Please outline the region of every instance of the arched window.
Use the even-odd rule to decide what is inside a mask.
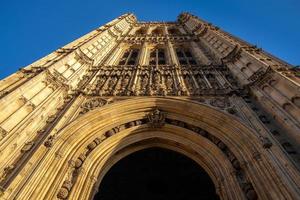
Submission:
[[[137,64],[137,60],[139,52],[139,49],[135,48],[131,49],[129,49],[125,51],[122,57],[119,62],[119,65],[135,65]]]
[[[172,35],[178,35],[182,33],[177,29],[178,28],[173,27],[168,29],[168,33]]]
[[[147,32],[146,28],[140,28],[134,33],[137,35],[145,35]]]
[[[164,33],[162,28],[157,27],[157,29],[156,27],[153,31],[152,29],[152,34],[155,35],[163,35]]]
[[[192,54],[189,49],[184,49],[178,48],[177,50],[176,48],[176,53],[180,64],[183,65],[196,65],[197,63],[194,58]]]
[[[163,48],[158,48],[151,50],[150,54],[149,65],[164,65],[166,64],[165,51]]]

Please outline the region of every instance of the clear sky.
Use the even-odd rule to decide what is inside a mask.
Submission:
[[[161,20],[166,21],[174,21],[180,12],[186,11],[190,12],[251,43],[294,65],[300,65],[300,0],[105,0],[1,0],[0,7],[0,80],[19,69],[46,55],[90,31],[127,12],[132,12],[137,16],[138,20],[145,21],[157,21]]]

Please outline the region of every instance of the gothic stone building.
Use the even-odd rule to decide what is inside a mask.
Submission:
[[[126,14],[121,16],[35,62],[0,81],[0,199],[8,200],[13,199],[66,199],[77,200],[94,199],[95,195],[100,192],[99,187],[104,177],[115,164],[130,154],[149,148],[162,148],[171,150],[191,159],[207,173],[213,183],[214,191],[220,199],[300,199],[299,149],[300,145],[300,86],[299,71],[295,67],[195,16],[188,13],[181,13],[176,22],[139,22],[133,14]],[[115,185],[110,185],[113,193]]]

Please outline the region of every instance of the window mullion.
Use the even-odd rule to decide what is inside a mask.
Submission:
[[[132,49],[131,49],[125,63],[126,66],[128,62],[128,61],[130,58],[133,51]]]

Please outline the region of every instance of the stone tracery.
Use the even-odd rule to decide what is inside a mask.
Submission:
[[[298,148],[300,143],[299,134],[299,81],[297,71],[282,61],[253,46],[190,14],[184,13],[178,17],[178,22],[137,22],[134,15],[126,14],[98,29],[56,51],[0,82],[0,158],[6,158],[0,164],[0,188],[5,199],[23,198],[28,199],[46,197],[46,190],[52,194],[48,198],[71,199],[91,199],[93,185],[100,181],[106,167],[100,163],[101,159],[107,160],[107,166],[112,165],[113,161],[108,161],[118,156],[115,151],[126,154],[140,148],[157,145],[168,148],[172,148],[193,158],[203,165],[214,179],[218,194],[223,199],[239,198],[244,199],[268,199],[281,198],[292,199],[300,195],[295,185],[299,184],[299,173],[296,169],[299,164]],[[43,175],[53,184],[53,189],[42,179]],[[103,167],[103,171],[93,168],[93,164]],[[226,163],[220,170],[215,163]],[[45,174],[44,169],[49,169],[49,174]],[[76,190],[84,192],[82,197]],[[265,192],[273,191],[272,195]],[[41,187],[36,183],[41,181]],[[37,176],[32,178],[31,173]]]

